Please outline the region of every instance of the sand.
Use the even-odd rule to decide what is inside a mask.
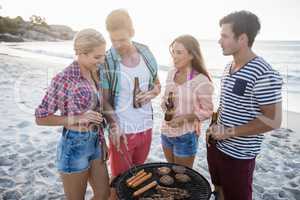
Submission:
[[[35,124],[34,117],[34,109],[40,102],[49,81],[54,74],[65,67],[65,63],[40,60],[28,57],[26,58],[8,55],[0,46],[0,111],[1,115],[0,122],[0,132],[1,136],[0,143],[0,199],[22,199],[26,200],[53,199],[64,199],[63,192],[63,187],[55,167],[56,145],[61,132],[61,127],[40,127]],[[261,153],[257,158],[254,178],[253,189],[254,199],[276,200],[278,199],[293,200],[300,199],[300,139],[299,135],[300,127],[300,114],[292,112],[284,112],[284,120],[282,128],[266,134]],[[155,120],[153,141],[149,158],[147,162],[153,162],[164,161],[162,150],[160,144],[160,140],[159,125],[162,114],[159,108],[159,98],[154,100]],[[200,145],[194,167],[198,171],[210,180],[209,174],[207,168],[205,143],[203,134],[199,141]],[[91,199],[92,193],[89,186],[85,199]],[[204,123],[203,129],[207,128],[207,123]],[[159,72],[162,74],[166,72]]]

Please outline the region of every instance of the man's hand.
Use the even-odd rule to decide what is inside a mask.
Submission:
[[[147,91],[145,92],[139,92],[141,93],[137,94],[136,99],[137,103],[142,103],[140,104],[144,105],[150,102],[152,98],[153,99],[155,97],[154,93],[151,91]]]
[[[215,140],[222,140],[230,138],[235,136],[233,128],[227,128],[221,125],[219,125],[215,124],[207,129],[206,134],[206,142],[210,147],[209,141],[210,137]]]
[[[152,89],[148,91],[142,92],[138,94],[137,94],[136,98],[137,102],[142,104],[143,105],[147,104],[148,103],[154,98],[159,95],[159,94],[161,90],[161,86],[158,78],[158,76],[154,82],[154,86],[153,89]]]
[[[127,141],[126,135],[123,133],[121,129],[117,123],[113,123],[111,126],[109,131],[110,133],[109,135],[113,144],[117,149],[117,151],[120,151],[120,147],[122,140],[124,144],[127,150],[128,150]]]

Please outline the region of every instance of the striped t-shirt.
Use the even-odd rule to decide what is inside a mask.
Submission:
[[[236,72],[230,73],[231,63],[226,67],[221,81],[221,91],[218,124],[224,125],[226,127],[231,127],[243,125],[255,119],[259,115],[261,114],[260,106],[281,102],[281,97],[282,79],[278,72],[273,69],[262,57],[255,57]],[[232,157],[239,159],[253,159],[260,151],[261,145],[263,138],[262,133],[257,135],[235,137],[218,141],[216,145],[219,150]]]

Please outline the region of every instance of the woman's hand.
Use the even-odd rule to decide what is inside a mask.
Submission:
[[[188,122],[195,123],[195,119],[199,124],[199,121],[196,116],[195,114],[185,114],[187,115],[182,115],[174,117],[173,118],[171,121],[167,121],[166,123],[173,128],[177,128],[178,127],[183,126],[184,122]]]
[[[80,124],[78,125],[85,124],[94,123],[98,124],[102,123],[103,119],[103,117],[101,113],[90,110],[89,110],[84,113],[80,115],[73,117],[75,118],[74,120],[74,124]]]
[[[176,128],[182,126],[184,124],[185,118],[181,116],[176,116],[178,117],[174,117],[171,121],[168,121],[166,122],[168,126],[173,127],[171,128]]]

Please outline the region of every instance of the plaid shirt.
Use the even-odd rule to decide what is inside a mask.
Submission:
[[[97,95],[91,86],[88,80],[83,77],[80,72],[79,62],[75,61],[60,73],[55,76],[52,80],[51,84],[47,90],[46,94],[43,99],[42,102],[35,111],[35,117],[45,117],[54,114],[58,109],[62,116],[69,116],[81,114],[87,111],[96,107],[97,99]]]

